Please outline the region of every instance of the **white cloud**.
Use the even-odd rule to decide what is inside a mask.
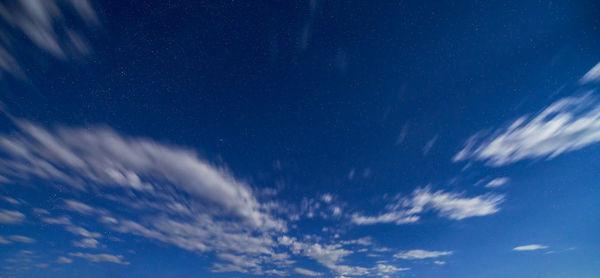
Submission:
[[[342,211],[342,210],[339,206],[335,206],[332,208],[332,212],[333,216],[337,216],[341,215]]]
[[[0,237],[0,244],[9,244],[12,242],[6,239],[1,236]]]
[[[326,203],[331,203],[332,199],[333,201],[333,196],[330,194],[326,193],[321,196],[321,200]]]
[[[441,261],[438,260],[434,261],[434,264],[440,265],[444,265],[447,263],[445,261]]]
[[[69,253],[69,256],[73,257],[77,257],[85,259],[91,262],[109,262],[118,264],[129,265],[129,262],[122,260],[124,259],[122,255],[118,255],[106,254],[103,253],[99,254],[83,253],[79,252],[75,252],[73,253]]]
[[[1,171],[17,177],[31,176],[62,181],[79,188],[84,180],[88,186],[120,187],[133,190],[141,194],[159,194],[162,188],[153,183],[169,183],[189,194],[217,207],[223,212],[227,212],[241,218],[256,228],[282,228],[282,224],[263,212],[250,187],[236,179],[224,168],[216,167],[201,159],[193,151],[165,145],[146,139],[121,136],[108,128],[75,129],[61,128],[51,131],[25,121],[18,120],[14,123],[19,127],[21,134],[9,136],[0,136],[0,151],[9,155],[12,159],[0,161],[5,166]],[[66,173],[61,169],[70,169],[71,175]]]
[[[600,82],[600,63],[598,63],[591,69],[582,77],[581,76],[580,83],[583,84]]]
[[[391,265],[381,264],[379,264],[374,267],[374,272],[379,276],[394,274],[395,273],[409,270],[411,268],[401,268]]]
[[[3,224],[17,224],[23,222],[25,218],[25,215],[17,211],[8,210],[0,209],[0,223]]]
[[[339,242],[344,245],[354,245],[352,244],[359,245],[368,246],[373,245],[373,240],[372,238],[367,236],[368,237],[362,237],[357,239],[351,240],[347,240]]]
[[[324,273],[317,272],[310,270],[298,267],[296,267],[295,269],[294,267],[294,272],[296,272],[296,273],[308,276],[322,276],[323,274]]]
[[[378,215],[379,216],[365,216],[358,214],[353,214],[351,221],[358,225],[366,225],[384,223],[394,223],[398,225],[402,224],[413,223],[417,222],[420,219],[419,216],[413,215],[408,215],[404,212],[400,211],[393,211],[395,212],[390,212]]]
[[[502,186],[508,183],[511,180],[507,177],[502,177],[500,178],[496,178],[488,182],[485,186],[485,187],[489,188],[493,188]]]
[[[12,235],[8,237],[11,241],[15,242],[26,243],[32,243],[36,242],[36,240],[32,238],[26,236],[18,235]]]
[[[78,241],[74,241],[73,244],[74,246],[82,248],[97,248],[99,243],[96,239],[92,238],[85,238]]]
[[[543,249],[547,249],[548,247],[548,246],[536,244],[533,244],[529,245],[518,246],[512,249],[515,251],[531,251]]]
[[[21,204],[22,202],[13,198],[5,196],[1,198],[12,205],[17,206]]]
[[[78,57],[88,54],[90,48],[82,34],[84,29],[91,26],[99,26],[98,18],[89,0],[72,0],[68,1],[54,0],[36,1],[18,0],[0,4],[0,18],[5,24],[3,31],[3,39],[5,43],[0,48],[0,70],[22,78],[24,73],[20,64],[18,48],[29,48],[34,47],[44,51],[54,57],[63,60],[69,57]],[[78,15],[78,19],[67,17],[66,14]],[[83,20],[85,24],[78,23]]]
[[[421,259],[434,258],[442,256],[446,256],[451,255],[454,253],[451,251],[431,251],[416,249],[417,250],[403,251],[398,253],[393,256],[397,258],[409,260]]]
[[[95,213],[96,210],[90,206],[75,200],[64,200],[65,204],[68,209],[78,212],[82,214],[90,214]]]
[[[428,154],[437,141],[439,136],[437,135],[436,135],[428,141],[425,145],[423,149],[423,154],[426,155]]]
[[[410,198],[404,198],[394,204],[388,206],[388,212],[375,216],[363,216],[359,214],[354,214],[351,219],[353,223],[360,225],[387,223],[403,224],[416,222],[420,219],[420,215],[426,211],[430,210],[437,211],[440,216],[456,220],[472,217],[493,214],[500,210],[498,206],[503,200],[503,195],[490,194],[486,194],[473,197],[465,197],[461,194],[444,192],[440,190],[432,193],[428,187],[415,190]]]
[[[556,101],[532,118],[524,115],[507,127],[497,129],[487,136],[480,132],[468,139],[464,148],[453,157],[453,161],[474,160],[487,161],[487,164],[494,166],[502,166],[526,159],[545,158],[550,159],[564,153],[580,149],[600,141],[600,104],[595,97],[588,94],[580,97],[569,97]]]
[[[61,256],[56,259],[56,263],[63,264],[68,264],[72,263],[72,259],[62,256]]]

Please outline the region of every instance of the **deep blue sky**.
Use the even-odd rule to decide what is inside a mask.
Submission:
[[[600,277],[600,189],[598,181],[600,162],[600,5],[594,1],[459,1],[443,3],[436,1],[205,1],[20,1],[0,1],[0,277],[226,277],[281,276],[302,277]]]

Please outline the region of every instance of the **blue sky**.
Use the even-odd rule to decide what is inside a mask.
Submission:
[[[600,162],[600,7],[595,1],[462,1],[443,3],[436,1],[202,1],[19,1],[0,2],[0,277],[568,277],[600,277],[600,189],[598,181]]]

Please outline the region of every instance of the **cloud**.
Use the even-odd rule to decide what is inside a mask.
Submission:
[[[0,244],[9,244],[12,242],[6,239],[1,236],[0,237]]]
[[[582,84],[595,83],[600,82],[600,63],[598,63],[583,76],[579,81]]]
[[[81,236],[88,238],[100,238],[103,236],[99,233],[90,231],[82,227],[73,224],[67,216],[61,216],[63,217],[53,218],[45,217],[41,218],[42,222],[49,224],[60,225],[64,226],[65,230],[73,234]]]
[[[32,243],[36,242],[36,240],[32,238],[20,235],[12,235],[8,237],[11,241],[15,242],[26,243]]]
[[[403,143],[408,133],[408,124],[404,124],[396,140],[395,145],[399,145]]]
[[[125,265],[129,265],[130,263],[123,260],[123,256],[121,255],[103,254],[105,253],[97,254],[96,254],[76,252],[74,253],[69,253],[69,256],[74,257],[82,258],[87,260],[91,262],[108,262]]]
[[[558,100],[543,110],[534,117],[522,116],[507,127],[497,129],[487,136],[482,132],[477,133],[467,140],[464,147],[453,157],[453,161],[473,160],[486,161],[489,166],[502,166],[526,159],[544,158],[551,159],[561,154],[580,149],[600,141],[600,104],[596,98],[588,94],[580,97],[569,97]]]
[[[321,200],[325,203],[331,203],[332,199],[333,201],[333,196],[330,194],[326,193],[321,196]]]
[[[529,245],[518,246],[514,248],[513,247],[513,251],[531,251],[543,249],[547,249],[548,247],[549,246],[534,244]]]
[[[65,200],[65,204],[68,209],[78,212],[82,214],[92,214],[96,212],[96,210],[90,206],[87,205],[83,203],[73,200]]]
[[[436,135],[428,141],[425,145],[423,149],[423,154],[426,155],[427,155],[432,148],[434,146],[437,141],[439,136],[437,135]]]
[[[303,242],[292,237],[282,236],[278,238],[278,242],[280,245],[289,247],[293,254],[306,256],[316,261],[331,270],[334,274],[344,276],[360,276],[372,274],[377,274],[379,275],[395,273],[395,272],[409,270],[406,268],[397,268],[393,266],[381,265],[377,265],[369,268],[360,266],[352,266],[343,264],[345,257],[354,253],[355,252],[343,248],[344,244],[366,244],[371,241],[363,238],[357,240],[341,242],[342,243],[327,244]]]
[[[445,261],[441,261],[438,260],[434,261],[434,264],[440,265],[444,265],[447,263]]]
[[[24,77],[24,73],[22,63],[26,55],[35,56],[24,52],[29,49],[40,50],[62,61],[69,57],[75,58],[86,55],[91,51],[83,35],[83,31],[92,27],[97,27],[99,23],[97,15],[89,0],[73,0],[65,1],[57,0],[35,1],[19,0],[11,1],[0,4],[0,18],[5,24],[3,28],[3,38],[4,44],[0,46],[0,73],[4,72],[19,77]],[[75,14],[77,18],[65,15]]]
[[[502,186],[508,183],[511,180],[507,177],[503,177],[499,178],[496,178],[488,182],[485,186],[487,188],[493,188]]]
[[[17,211],[8,210],[0,209],[0,223],[3,224],[17,224],[23,222],[25,218],[25,215]]]
[[[398,253],[393,256],[397,258],[409,260],[423,259],[432,258],[436,258],[442,256],[446,256],[451,255],[454,253],[451,251],[431,251],[416,249],[417,250],[403,251]]]
[[[68,264],[72,263],[72,259],[62,256],[61,256],[56,259],[56,263],[63,264]]]
[[[364,216],[360,214],[353,214],[351,221],[358,225],[364,225],[384,223],[394,223],[398,225],[403,224],[416,222],[420,219],[420,215],[429,210],[436,211],[439,216],[455,220],[460,220],[471,217],[493,214],[499,211],[499,206],[504,199],[503,195],[490,194],[486,194],[473,197],[464,197],[463,194],[444,192],[440,190],[432,193],[428,187],[416,189],[410,198],[404,198],[395,203],[388,206],[388,212],[375,216]]]
[[[373,270],[379,276],[381,276],[393,274],[398,272],[407,271],[411,269],[409,268],[401,268],[391,265],[381,264],[379,264],[375,266]]]
[[[90,187],[119,187],[141,193],[157,196],[161,187],[157,187],[157,183],[167,183],[175,185],[177,189],[212,204],[222,211],[241,218],[256,228],[282,228],[282,224],[261,211],[261,207],[249,186],[237,180],[225,169],[216,167],[201,159],[193,151],[165,145],[147,139],[122,136],[107,128],[75,129],[61,128],[51,131],[26,121],[16,120],[16,124],[21,134],[9,136],[0,136],[0,150],[10,156],[11,160],[0,160],[0,165],[5,166],[1,171],[8,175],[20,177],[33,176],[61,181],[79,188],[82,183]],[[68,175],[65,170],[77,176]]]
[[[20,201],[10,197],[5,196],[1,198],[3,199],[3,200],[11,204],[11,205],[18,206],[22,204],[22,201]]]
[[[323,274],[324,273],[317,272],[310,270],[298,267],[296,267],[295,269],[294,267],[294,272],[300,274],[308,276],[322,276]]]
[[[82,248],[97,248],[99,243],[96,239],[90,238],[85,238],[78,241],[74,241],[73,244],[74,246]]]

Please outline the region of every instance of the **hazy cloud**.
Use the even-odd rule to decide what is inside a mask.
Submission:
[[[473,160],[487,161],[487,165],[500,166],[526,159],[543,158],[551,159],[563,153],[580,149],[600,141],[600,104],[596,98],[590,95],[585,95],[580,97],[572,97],[564,98],[555,102],[543,110],[534,117],[522,116],[507,127],[497,129],[489,135],[485,136],[483,132],[478,133],[467,140],[463,149],[454,156],[453,161]]]
[[[451,251],[431,251],[416,249],[417,250],[403,251],[398,253],[393,256],[397,258],[409,260],[423,259],[440,257],[441,256],[446,256],[451,255],[454,253]]]
[[[512,249],[515,251],[531,251],[543,249],[547,249],[548,247],[548,246],[536,244],[533,244],[529,245],[518,246]]]

